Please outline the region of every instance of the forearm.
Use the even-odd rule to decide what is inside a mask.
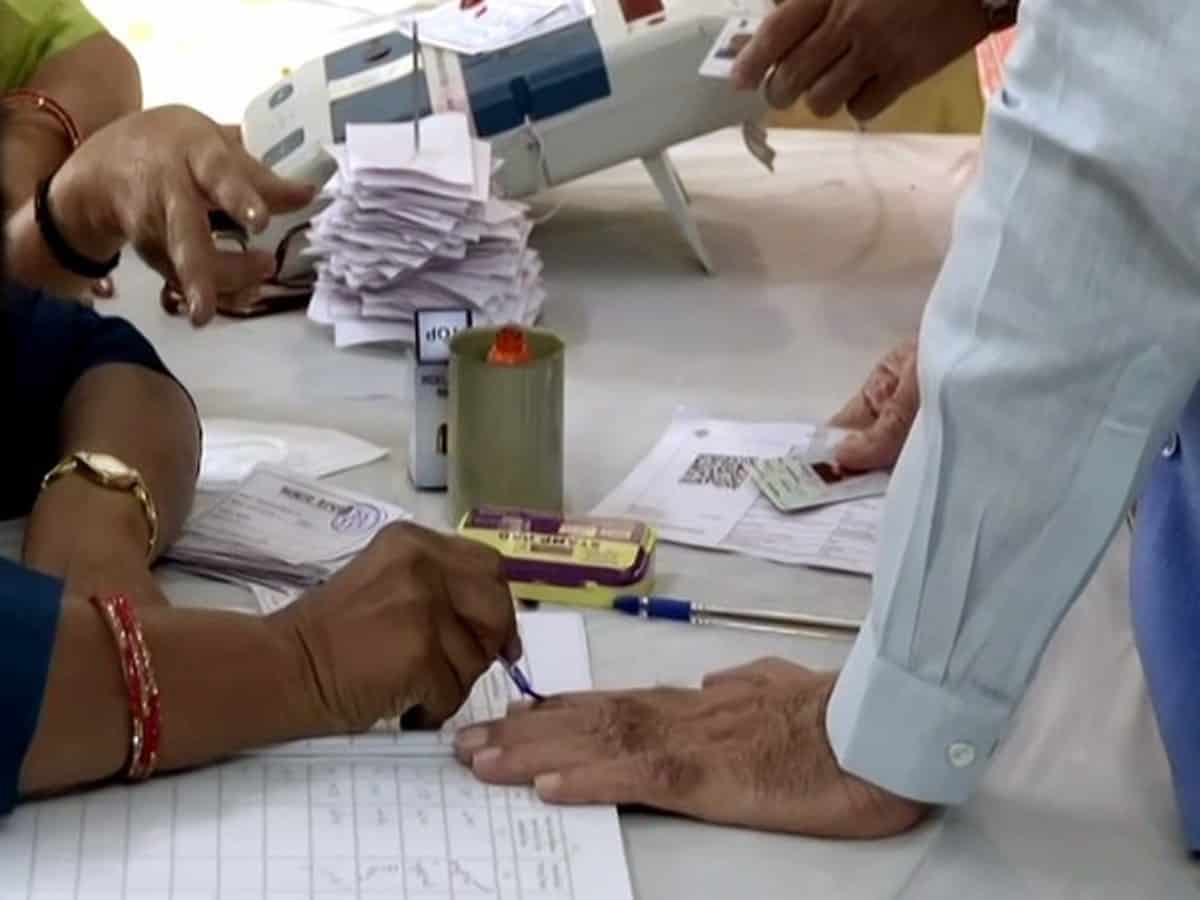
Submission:
[[[13,105],[0,135],[0,184],[10,275],[22,282],[68,296],[82,293],[88,282],[62,271],[45,246],[36,224],[33,199],[38,183],[56,173],[71,151],[69,140],[57,122],[45,113]],[[84,140],[110,123],[140,108],[142,99],[140,77],[135,60],[123,46],[107,34],[87,38],[74,47],[48,58],[24,87],[47,94],[63,106],[73,118]],[[98,260],[109,258],[120,246],[120,239],[107,237],[76,248]]]
[[[108,34],[100,34],[85,39],[75,46],[54,55],[45,61],[22,87],[48,95],[65,108],[76,124],[83,140],[110,123],[141,108],[142,98],[140,76],[136,62],[126,48]],[[6,218],[32,198],[37,183],[55,172],[72,149],[60,126],[47,114],[15,106],[7,122],[0,151]]]
[[[1194,190],[1196,177],[1166,182],[1161,173],[1177,171],[1196,137],[1177,125],[1200,110],[1176,76],[1190,70],[1200,39],[1181,42],[1144,74],[1133,63],[1102,70],[1091,55],[1097,41],[1107,41],[1111,60],[1130,60],[1163,37],[1143,32],[1168,19],[1169,0],[1155,0],[1156,14],[1109,6],[1097,17],[1083,0],[1067,0],[1027,7],[1022,62],[990,116],[980,180],[959,215],[954,240],[921,328],[920,413],[893,477],[881,539],[870,625],[856,645],[829,705],[828,727],[841,764],[854,774],[906,796],[931,802],[961,802],[970,793],[1026,690],[1048,639],[1091,575],[1147,469],[1200,375],[1194,348],[1200,337],[1200,309],[1194,299],[1200,261],[1177,237],[1190,229],[1191,212],[1173,198]],[[1137,99],[1147,79],[1163,88],[1162,105],[1150,111]]]
[[[194,407],[184,391],[173,379],[138,365],[117,363],[98,366],[87,371],[68,393],[61,416],[61,455],[81,450],[109,453],[141,472],[155,503],[159,519],[159,536],[156,551],[170,544],[178,535],[193,502],[200,450],[199,422]],[[132,495],[100,489],[80,477],[61,478],[42,492],[32,512],[26,533],[24,556],[26,563],[51,574],[64,575],[74,553],[90,542],[101,541],[109,553],[127,552],[132,559],[145,560],[149,530],[141,506]]]
[[[307,669],[291,635],[274,620],[229,613],[156,607],[140,611],[144,636],[151,653],[161,698],[162,719],[161,772],[193,767],[251,748],[326,733],[327,726],[317,704],[312,703]],[[81,598],[68,598],[64,604],[39,723],[21,772],[21,794],[30,796],[82,786],[118,775],[128,762],[131,736],[127,694],[120,671],[114,639],[97,610]]]

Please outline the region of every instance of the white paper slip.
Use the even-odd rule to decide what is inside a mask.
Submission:
[[[730,78],[734,62],[743,48],[750,43],[762,19],[754,17],[736,17],[728,20],[719,35],[699,69],[699,74],[706,77],[725,79]]]
[[[227,418],[206,418],[203,422],[203,442],[201,468],[198,484],[199,490],[226,490],[238,486],[257,465],[277,465],[309,477],[320,478],[373,462],[386,456],[388,450],[339,431],[323,428]]]
[[[326,755],[256,754],[184,775],[160,778],[135,786],[123,785],[23,806],[0,828],[0,898],[7,900],[251,900],[297,900],[301,898],[378,897],[413,900],[491,897],[501,900],[632,900],[632,890],[616,810],[612,807],[552,807],[541,803],[531,789],[485,787],[453,759],[449,747],[431,746],[429,754],[380,754],[345,745]],[[583,677],[569,676],[578,687],[590,687],[587,650],[577,614],[533,614],[553,616],[560,624],[529,632],[531,642],[566,639],[566,652],[582,665]],[[552,684],[553,670],[540,675]]]
[[[806,451],[815,438],[822,443],[823,429],[804,423],[747,423],[682,414],[675,419],[654,448],[594,511],[596,515],[638,519],[653,525],[665,541],[736,552],[790,564],[799,564],[867,574],[873,570],[882,500],[867,498],[793,514],[780,513],[760,492],[752,477],[754,461],[784,456],[796,448]]]
[[[886,493],[890,475],[884,471],[856,474],[843,472],[829,461],[807,461],[802,453],[792,452],[785,456],[753,460],[751,467],[754,480],[764,494],[780,512],[793,512]]]
[[[467,55],[491,53],[526,42],[585,20],[595,14],[591,3],[580,0],[483,0],[464,9],[458,0],[450,0],[419,17],[421,43]]]

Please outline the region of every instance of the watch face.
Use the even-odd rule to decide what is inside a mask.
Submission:
[[[136,483],[136,474],[131,470],[120,460],[110,455],[101,453],[80,453],[77,457],[82,464],[93,471],[105,483],[120,488],[130,488]]]

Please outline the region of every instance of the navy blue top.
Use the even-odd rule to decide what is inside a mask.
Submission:
[[[36,497],[42,477],[60,458],[59,420],[65,398],[78,379],[91,368],[108,363],[133,363],[169,375],[150,343],[128,321],[100,316],[77,304],[64,302],[12,285],[4,285],[0,309],[0,407],[8,416],[0,446],[0,519],[27,515]],[[0,560],[0,814],[10,812],[18,798],[19,773],[38,721],[60,610],[62,586],[58,580],[35,573],[11,562]]]

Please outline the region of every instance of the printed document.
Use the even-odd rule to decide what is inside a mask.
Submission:
[[[675,419],[653,450],[594,511],[595,515],[638,519],[653,525],[665,541],[741,553],[783,563],[814,566],[868,575],[873,572],[877,543],[877,531],[883,507],[883,497],[860,499],[796,513],[780,513],[754,482],[752,466],[755,461],[783,457],[796,453],[822,455],[837,440],[837,433],[804,423],[747,423],[682,414]]]
[[[24,805],[0,827],[0,898],[7,900],[322,900],[386,897],[396,900],[446,900],[490,897],[499,900],[633,900],[616,810],[612,807],[552,807],[542,804],[530,789],[485,787],[453,759],[448,746],[426,735],[405,735],[391,746],[322,741],[319,754],[309,747],[244,756],[226,764],[133,786],[126,785]],[[529,670],[538,689],[554,692],[591,686],[582,620],[576,613],[533,613],[521,620]],[[503,688],[494,678],[482,684],[494,694],[476,714],[494,716],[503,710]]]

